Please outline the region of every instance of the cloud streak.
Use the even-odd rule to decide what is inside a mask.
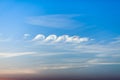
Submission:
[[[12,70],[8,69],[9,70],[0,70],[0,74],[4,75],[2,74],[6,75],[10,75],[8,74],[12,75],[12,74],[16,75],[21,74],[35,74],[37,72],[35,70],[29,69],[10,69]]]
[[[12,53],[8,53],[2,52],[1,54],[0,52],[0,57],[4,57],[8,58],[20,56],[29,55],[35,54],[35,52],[20,52]]]
[[[61,14],[56,14],[52,15],[44,15],[40,16],[30,17],[27,19],[27,23],[34,25],[41,26],[39,27],[44,27],[59,28],[73,28],[77,27],[82,26],[82,23],[81,23],[74,19],[75,17],[79,17],[81,15],[77,15],[73,14],[74,15],[70,14],[72,15],[67,14],[69,15]]]

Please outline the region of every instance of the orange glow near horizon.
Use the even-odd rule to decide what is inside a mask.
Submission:
[[[35,74],[36,72],[36,71],[28,69],[20,70],[21,69],[17,70],[0,70],[0,75],[8,75],[21,74]]]

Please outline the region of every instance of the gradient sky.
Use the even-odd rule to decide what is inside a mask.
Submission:
[[[120,76],[120,1],[118,0],[61,0],[0,0],[0,76],[10,76],[29,75],[36,76],[59,75],[71,75],[98,76],[105,75]]]

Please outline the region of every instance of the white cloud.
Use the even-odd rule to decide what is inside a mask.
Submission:
[[[56,42],[66,42],[70,40],[68,39],[70,39],[68,35],[61,35],[63,36],[59,36],[56,40]]]
[[[19,56],[27,55],[31,55],[35,53],[36,52],[20,52],[12,53],[8,53],[2,52],[1,54],[0,52],[0,57],[6,57],[6,58]]]
[[[36,35],[34,39],[31,41],[42,41],[46,38],[45,37],[43,34],[40,34]]]
[[[30,17],[27,19],[27,23],[34,25],[37,25],[41,27],[46,27],[61,28],[71,28],[81,26],[82,24],[73,18],[80,16],[81,15],[71,15],[59,14],[55,14],[53,15],[45,15],[33,17]]]
[[[50,36],[46,37],[47,38],[43,41],[48,42],[54,42],[57,38],[57,36],[55,35],[48,35]]]
[[[47,42],[51,43],[49,42],[54,43],[77,43],[86,42],[90,39],[86,37],[84,37],[82,38],[78,36],[72,36],[66,35],[58,36],[53,34],[46,37],[42,34],[39,34],[35,36],[32,40],[33,41],[41,41],[41,43],[47,43]]]
[[[24,34],[24,39],[28,39],[26,38],[30,37],[30,34]]]

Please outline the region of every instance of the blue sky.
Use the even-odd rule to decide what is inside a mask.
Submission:
[[[117,70],[120,70],[119,65],[120,67],[120,30],[120,1],[116,0],[100,0],[98,1],[94,0],[88,1],[90,0],[75,0],[77,1],[69,0],[13,0],[0,0],[0,57],[0,74],[3,75],[14,75],[12,76],[19,75],[27,74],[38,75],[49,75],[49,72],[53,74],[64,74],[73,73],[83,75],[100,75],[105,74],[112,75],[116,76],[120,74]]]

